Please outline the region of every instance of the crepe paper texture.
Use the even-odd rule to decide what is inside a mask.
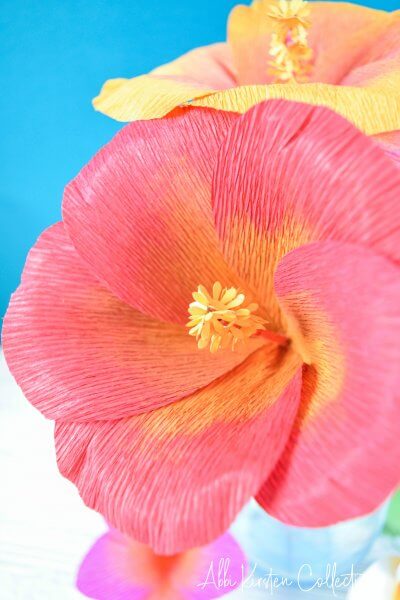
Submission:
[[[370,563],[369,552],[382,533],[388,509],[388,501],[372,513],[362,517],[344,521],[328,527],[318,528],[301,528],[284,524],[269,515],[253,500],[243,509],[230,530],[238,541],[249,560],[251,574],[254,569],[254,578],[263,577],[271,571],[292,582],[293,589],[299,584],[325,580],[328,574],[334,578],[335,574],[344,581],[347,574],[362,572]]]
[[[238,544],[228,532],[208,546],[193,549],[186,552],[167,557],[156,555],[150,548],[124,536],[115,530],[111,530],[96,541],[82,562],[77,577],[77,588],[86,596],[99,600],[206,600],[223,596],[231,592],[239,586],[247,573],[247,564],[246,559]]]
[[[338,112],[369,135],[400,130],[400,59],[400,11],[388,12],[342,2],[310,2],[304,19],[302,14],[304,2],[283,0],[254,0],[251,6],[238,5],[233,9],[228,22],[227,41],[195,49],[172,62],[157,68],[148,74],[130,79],[119,78],[107,81],[93,103],[96,109],[120,122],[163,117],[180,105],[193,105],[243,113],[255,104],[267,99],[284,99],[326,106]],[[309,69],[301,84],[294,77],[283,83],[271,65],[271,49],[280,69],[284,65],[287,47],[300,49],[303,57],[305,46],[310,52]],[[293,31],[298,32],[299,23],[302,29],[300,33],[300,44],[294,45]],[[290,10],[299,16],[293,27],[293,18],[288,21],[286,14]],[[285,26],[286,46],[278,35]]]
[[[63,221],[44,231],[28,257],[19,290],[12,297],[3,328],[4,353],[10,368],[29,401],[49,419],[54,419],[57,458],[60,471],[76,485],[86,504],[104,515],[113,527],[166,555],[206,544],[223,533],[252,496],[273,516],[292,526],[321,527],[374,511],[398,485],[400,457],[399,352],[399,198],[400,171],[370,139],[332,110],[274,99],[260,104],[243,115],[206,109],[182,110],[165,119],[131,123],[103,148],[66,188],[63,203]],[[255,303],[265,326],[236,350],[199,348],[186,327],[192,295],[200,286],[217,291],[217,281],[233,297]],[[214,318],[212,307],[208,307],[203,321]],[[238,337],[246,325],[235,321]],[[232,327],[228,319],[221,318],[220,327]]]
[[[392,557],[384,558],[376,562],[364,573],[359,578],[348,594],[348,600],[400,600],[400,557]]]

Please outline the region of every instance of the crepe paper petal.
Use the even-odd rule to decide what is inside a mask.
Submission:
[[[333,239],[355,242],[369,246],[393,258],[400,258],[398,201],[400,185],[400,174],[398,169],[373,142],[335,113],[324,108],[283,101],[270,101],[257,106],[235,122],[221,146],[213,187],[213,204],[217,229],[227,261],[240,276],[244,277],[262,305],[268,309],[267,318],[279,329],[282,325],[273,285],[273,274],[280,257],[302,244],[325,239]],[[361,214],[363,219],[354,217]]]
[[[390,159],[393,160],[396,165],[400,168],[400,131],[395,131],[389,132],[374,136],[372,137],[385,152]]]
[[[115,529],[99,538],[85,557],[79,569],[77,580],[77,587],[84,595],[97,600],[144,600],[161,599],[203,600],[220,597],[232,591],[239,586],[247,567],[246,559],[240,547],[232,536],[226,533],[210,545],[193,549],[186,552],[167,557],[155,555],[151,548],[121,534]],[[218,574],[225,574],[224,580],[218,582]]]
[[[231,373],[191,396],[169,406],[150,413],[113,422],[77,423],[60,422],[56,424],[55,435],[58,464],[61,473],[73,481],[87,505],[103,514],[114,527],[143,543],[148,544],[159,554],[171,554],[209,542],[226,530],[244,504],[255,494],[276,463],[288,438],[299,404],[301,373],[299,357],[290,351],[282,354],[282,350],[270,344],[257,351]]]
[[[273,23],[268,16],[269,10],[273,4],[270,0],[253,2],[250,7],[239,4],[233,8],[229,16],[227,36],[229,44],[232,49],[232,53],[237,73],[237,85],[260,84],[271,82],[272,78],[269,74],[269,49]]]
[[[400,151],[400,130],[399,130],[373,136],[373,139],[383,148],[387,151],[394,151],[392,152]]]
[[[339,86],[320,83],[258,85],[242,86],[218,92],[191,102],[191,106],[205,107],[220,110],[244,113],[257,104],[269,99],[283,99],[331,108],[351,122],[364,132],[369,135],[400,129],[400,96],[393,93],[393,83],[388,76],[386,80],[369,87],[353,87]]]
[[[236,84],[236,75],[234,68],[230,46],[226,43],[216,43],[206,46],[197,48],[188,52],[177,59],[153,70],[151,74],[157,76],[162,76],[176,78],[183,80],[192,81],[203,88],[216,90],[231,87]]]
[[[215,281],[221,281],[224,286],[242,287],[242,283],[229,270],[221,252],[215,230],[211,205],[211,182],[218,149],[230,125],[237,119],[236,115],[214,111],[192,110],[181,112],[167,119],[133,123],[127,126],[106,146],[95,157],[67,187],[64,195],[63,214],[68,233],[79,253],[97,276],[104,281],[117,296],[142,312],[161,320],[185,324],[192,295],[200,283],[210,289]]]
[[[230,48],[227,43],[218,43],[194,49],[175,60],[155,69],[148,76],[141,76],[130,79],[112,79],[105,83],[98,97],[93,100],[93,105],[95,109],[119,121],[130,121],[162,117],[181,104],[214,91],[234,86],[236,78]]]
[[[369,135],[400,129],[400,100],[397,93],[400,83],[400,10],[392,13],[350,4],[333,2],[314,2],[310,4],[310,18],[309,43],[314,55],[312,68],[308,83],[300,84],[273,84],[269,64],[270,41],[273,23],[268,14],[273,3],[269,0],[255,0],[251,6],[237,5],[231,13],[228,24],[228,43],[215,44],[196,49],[146,75],[130,79],[114,79],[107,82],[94,102],[96,109],[118,120],[125,121],[163,117],[179,106],[191,104],[238,112],[244,112],[257,103],[267,99],[285,99],[326,106],[340,113]]]
[[[385,526],[385,530],[389,535],[396,536],[400,536],[400,489],[394,496],[391,502],[389,507],[389,511],[387,519]]]
[[[209,352],[199,352],[196,345],[181,326],[160,323],[140,313],[116,298],[87,270],[65,233],[63,224],[59,223],[46,231],[31,251],[24,272],[21,286],[12,298],[4,323],[3,338],[5,355],[12,372],[28,399],[50,419],[114,419],[150,410],[177,400],[208,384],[242,362],[251,351],[260,346],[262,340],[252,340],[247,349],[240,352],[221,351],[217,361]]]
[[[398,593],[399,589],[396,580],[396,571],[400,562],[400,558],[396,557],[385,557],[375,563],[370,567],[359,577],[347,596],[347,600],[400,600]]]
[[[183,103],[213,92],[212,88],[205,87],[192,80],[171,78],[149,74],[136,77],[131,79],[119,78],[106,81],[99,94],[93,101],[93,105],[96,110],[122,122],[161,118]]]
[[[345,77],[359,66],[385,55],[385,49],[381,41],[390,36],[391,29],[398,20],[399,13],[385,11],[349,3],[325,2],[309,2],[311,27],[309,31],[309,44],[314,50],[314,63],[311,77],[312,81],[323,81],[327,83],[337,83],[345,86]]]
[[[328,241],[301,247],[284,257],[277,268],[275,284],[279,299],[290,319],[297,324],[298,333],[294,333],[293,346],[310,359],[303,370],[302,404],[288,444],[275,470],[256,498],[269,514],[286,523],[309,527],[320,527],[371,512],[386,499],[398,484],[400,457],[400,406],[398,395],[400,383],[400,354],[398,341],[400,334],[399,303],[400,283],[399,270],[394,264],[364,247]]]
[[[327,2],[313,2],[309,4],[310,14],[309,45],[313,49],[314,59],[310,80],[328,83],[339,83],[354,65],[356,61],[361,61],[370,46],[374,44],[376,39],[389,28],[392,22],[392,15],[384,11],[376,10],[351,4]],[[238,85],[262,84],[272,81],[269,72],[269,54],[271,35],[274,30],[274,22],[267,16],[276,2],[269,0],[257,0],[249,6],[237,5],[231,13],[228,25],[228,39],[231,46],[238,75]]]
[[[358,88],[371,89],[375,89],[379,87],[384,88],[389,92],[395,93],[398,88],[400,80],[400,40],[398,41],[399,50],[396,55],[385,58],[364,64],[350,72],[341,85],[348,86],[355,86]],[[400,30],[400,22],[398,26]]]
[[[400,10],[388,14],[388,24],[380,35],[375,36],[360,55],[360,60],[353,64],[351,68],[346,74],[342,81],[342,85],[360,85],[384,78],[392,74],[396,76],[398,82],[400,77]]]

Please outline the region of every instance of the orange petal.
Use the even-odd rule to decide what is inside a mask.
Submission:
[[[329,83],[338,83],[354,65],[355,60],[361,60],[367,51],[392,23],[392,16],[386,12],[346,3],[314,2],[310,4],[310,15],[311,27],[309,31],[309,43],[314,52],[314,65],[310,81]],[[255,0],[251,6],[236,6],[230,16],[228,27],[228,39],[231,46],[237,71],[238,83],[242,85],[266,83],[272,81],[268,71],[270,42],[274,24],[268,15],[271,6],[277,3],[273,0]]]
[[[95,109],[119,121],[130,121],[163,117],[168,113],[181,104],[216,90],[227,88],[235,85],[235,79],[230,50],[227,44],[220,43],[196,49],[169,63],[154,70],[148,75],[139,76],[132,79],[112,79],[105,83],[99,95],[92,101]]]
[[[273,79],[268,75],[269,51],[270,40],[272,31],[272,22],[268,15],[269,7],[276,3],[272,0],[257,0],[250,6],[238,5],[232,10],[228,22],[228,41],[232,49],[233,58],[237,73],[238,85],[267,83]]]

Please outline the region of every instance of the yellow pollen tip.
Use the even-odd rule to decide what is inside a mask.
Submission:
[[[193,292],[193,301],[189,306],[189,321],[186,325],[189,329],[189,335],[196,337],[198,348],[202,349],[208,347],[211,353],[215,353],[220,349],[229,347],[233,350],[240,344],[244,343],[259,330],[264,330],[265,320],[254,314],[258,309],[258,305],[247,301],[245,294],[233,287],[224,289],[219,281],[216,281],[210,293],[204,286],[199,285],[197,291]]]
[[[273,24],[269,53],[271,58],[270,63],[271,74],[280,82],[306,81],[311,70],[313,53],[308,43],[308,30],[311,24],[308,18],[310,13],[308,2],[304,0],[278,0],[276,4],[271,7],[268,15]]]

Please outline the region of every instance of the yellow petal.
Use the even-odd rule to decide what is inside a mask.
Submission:
[[[204,349],[208,346],[209,340],[207,339],[200,338],[197,343],[199,350]]]
[[[194,49],[174,60],[153,70],[150,74],[132,79],[114,79],[106,82],[100,94],[93,102],[96,109],[120,121],[129,121],[141,119],[162,117],[183,102],[199,96],[210,91],[232,87],[236,82],[230,47],[225,43],[218,43]]]
[[[217,300],[219,300],[222,289],[222,286],[220,282],[218,281],[214,283],[213,288],[213,297]]]
[[[217,352],[220,346],[221,341],[221,337],[217,335],[213,335],[211,339],[210,350],[211,353],[213,353]]]
[[[192,295],[196,302],[191,303],[190,306],[199,307],[203,308],[207,311],[208,300],[207,296],[204,292],[199,290],[198,292],[194,292]]]
[[[233,287],[231,287],[225,291],[221,299],[221,302],[226,304],[230,302],[236,297],[237,293],[237,289]]]
[[[99,95],[92,101],[95,109],[119,121],[125,122],[137,120],[143,120],[163,117],[175,108],[183,103],[213,91],[198,85],[185,83],[177,80],[163,78],[152,75],[145,75],[130,79],[116,79],[108,80],[104,85]]]
[[[257,85],[251,86],[243,86],[219,92],[193,101],[191,105],[243,113],[256,104],[267,99],[278,98],[307,103],[313,105],[322,105],[334,110],[352,122],[368,135],[376,134],[400,129],[400,95],[393,92],[399,84],[400,73],[387,74],[383,80],[376,81],[367,87],[349,87],[318,83]]]
[[[243,303],[245,299],[245,295],[243,294],[238,294],[234,299],[227,304],[227,308],[229,309],[238,307],[239,306]]]
[[[200,329],[199,325],[196,325],[196,326],[190,329],[188,333],[193,336],[197,334],[198,333]]]
[[[189,311],[190,315],[203,315],[207,313],[207,308],[202,305],[198,303],[191,303],[191,305],[189,307]]]

